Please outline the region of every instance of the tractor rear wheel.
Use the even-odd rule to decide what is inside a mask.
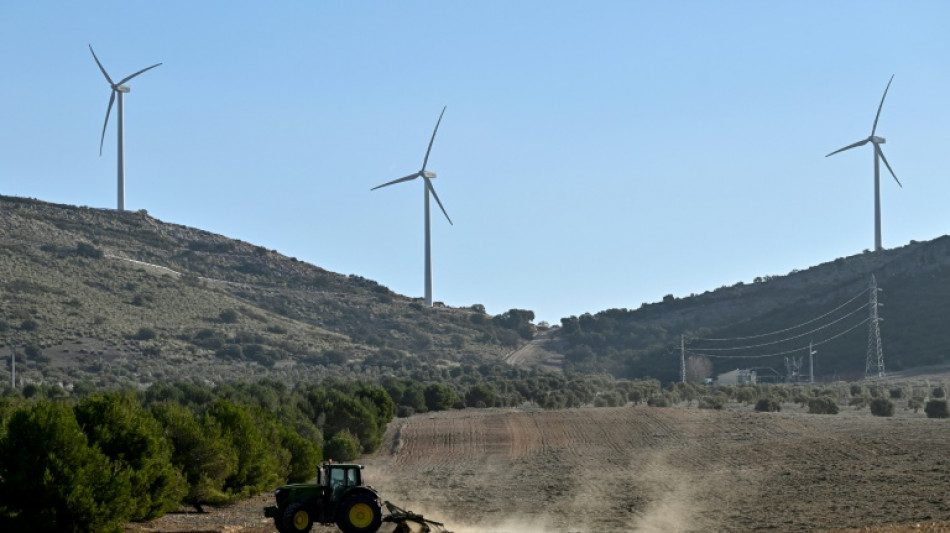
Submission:
[[[312,529],[313,519],[309,507],[301,502],[291,504],[287,507],[281,517],[281,522],[282,526],[277,529],[283,533],[307,533]]]
[[[354,494],[343,501],[338,508],[337,525],[344,533],[376,533],[381,526],[382,518],[382,511],[377,499],[365,494]]]

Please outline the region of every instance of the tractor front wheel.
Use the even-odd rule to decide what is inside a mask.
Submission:
[[[382,511],[377,499],[365,494],[354,494],[344,500],[338,509],[337,522],[338,527],[345,533],[376,533],[381,526],[382,518]]]
[[[278,527],[278,531],[289,533],[307,533],[312,529],[313,519],[309,507],[303,503],[297,502],[288,506],[281,517],[281,523],[283,527]]]

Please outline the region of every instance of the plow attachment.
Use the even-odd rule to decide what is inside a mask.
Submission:
[[[422,515],[403,509],[388,501],[383,502],[389,513],[389,514],[381,519],[385,522],[395,523],[397,526],[393,533],[453,533],[445,529],[444,523],[442,523],[427,519]],[[417,531],[412,528],[412,523],[419,526]]]

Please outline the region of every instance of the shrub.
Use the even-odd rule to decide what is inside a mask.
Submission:
[[[433,383],[426,386],[424,393],[426,405],[428,410],[433,411],[447,410],[451,409],[453,405],[459,401],[457,393],[450,386],[439,383]]]
[[[809,413],[814,414],[838,414],[839,410],[838,406],[834,399],[827,397],[820,397],[816,398],[812,398],[808,400]]]
[[[870,403],[870,411],[874,416],[889,417],[893,415],[894,411],[894,404],[888,399],[883,397],[879,397],[873,399]]]
[[[931,400],[926,403],[924,410],[928,418],[946,418],[950,417],[950,411],[948,411],[948,404],[946,400]]]
[[[721,410],[724,406],[728,399],[726,395],[722,393],[716,393],[716,394],[704,396],[699,399],[698,407],[702,409],[708,409]]]
[[[665,395],[652,395],[647,401],[647,405],[653,407],[669,407],[670,404],[669,401]]]
[[[890,397],[892,399],[902,399],[904,396],[904,390],[900,388],[894,388],[889,391]]]
[[[946,394],[945,389],[941,386],[937,386],[939,387],[934,387],[931,394],[933,398],[937,399],[942,398],[944,398]]]
[[[361,446],[358,438],[349,431],[344,429],[332,436],[330,440],[326,443],[324,451],[326,458],[338,461],[351,461],[359,458]]]
[[[237,323],[239,315],[236,310],[230,309],[225,309],[219,313],[219,318],[221,322],[226,323]]]
[[[77,244],[75,251],[75,255],[94,259],[99,259],[103,257],[103,251],[96,247],[91,244],[81,242]]]
[[[155,339],[157,335],[155,330],[149,327],[141,327],[132,337],[132,339],[145,341]]]
[[[762,412],[777,412],[781,411],[781,403],[777,400],[773,398],[769,397],[770,398],[762,398],[756,403],[755,407],[755,411]]]

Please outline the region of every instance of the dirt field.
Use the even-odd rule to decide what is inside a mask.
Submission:
[[[468,410],[398,419],[390,425],[382,451],[366,460],[365,478],[387,499],[443,522],[455,533],[486,533],[810,531],[950,531],[950,421],[929,419],[902,409],[889,419],[846,408],[838,415],[811,415],[792,408],[780,413],[754,413],[747,407],[734,406],[722,411],[687,408],[589,408],[564,411],[518,410]],[[252,501],[206,515],[171,515],[156,522],[129,528],[138,531],[206,531],[260,533],[275,531],[260,515],[260,508],[271,501],[268,494]]]

